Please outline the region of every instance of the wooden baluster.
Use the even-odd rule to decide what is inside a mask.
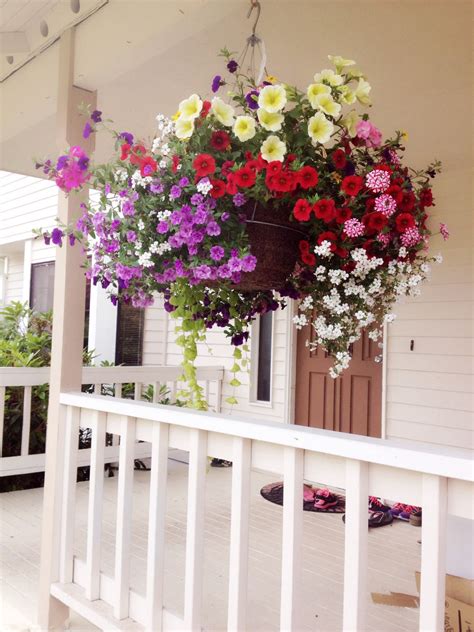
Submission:
[[[222,389],[222,380],[218,379],[216,383],[216,402],[215,409],[217,413],[221,412]]]
[[[177,383],[176,381],[173,381],[171,385],[170,392],[170,401],[173,405],[176,401]]]
[[[204,508],[205,498],[205,482],[207,463],[207,432],[192,428],[189,432],[189,448],[188,489],[187,522],[185,573],[184,614],[185,629],[189,632],[200,631],[202,623],[201,618],[202,585],[203,567]]]
[[[284,451],[284,495],[283,518],[282,561],[280,626],[281,630],[289,631],[298,630],[298,619],[301,609],[299,601],[300,595],[301,545],[303,533],[303,482],[304,450],[285,446]]]
[[[27,456],[29,453],[30,429],[31,425],[31,414],[32,392],[32,386],[24,386],[23,408],[22,425],[21,448],[21,456]]]
[[[152,430],[152,457],[150,482],[147,566],[146,603],[146,631],[151,632],[162,632],[164,567],[166,506],[166,497],[168,458],[169,425],[161,423],[154,423]]]
[[[422,528],[422,544],[420,605],[419,628],[421,632],[442,632],[444,628],[445,593],[446,559],[447,499],[447,479],[433,475],[423,474],[422,497],[423,519]]]
[[[247,588],[248,572],[249,517],[251,459],[251,440],[235,437],[233,448],[232,489],[231,503],[232,501],[230,540],[229,576],[228,622],[227,629],[232,632],[240,632],[246,629]]]
[[[103,394],[102,393],[102,385],[99,383],[94,385],[94,394],[99,395]]]
[[[6,389],[4,386],[0,386],[0,458],[2,457],[3,447],[4,420],[5,406],[5,393]]]
[[[128,618],[129,612],[130,562],[132,517],[132,501],[134,466],[134,458],[136,419],[123,416],[121,421],[118,482],[117,501],[117,514],[115,560],[115,592],[114,615],[118,620]]]
[[[141,400],[142,394],[142,383],[138,382],[135,383],[134,392],[134,397],[135,401],[137,401]]]
[[[344,587],[343,616],[343,628],[344,632],[366,630],[367,598],[368,531],[368,463],[351,459],[346,461],[346,511],[345,534]]]
[[[65,411],[62,406],[61,409],[62,416],[65,412],[66,421],[64,453],[63,493],[61,526],[60,559],[60,581],[63,583],[69,583],[73,581],[73,558],[75,500],[77,481],[77,462],[80,409],[68,406]]]
[[[152,402],[154,403],[158,403],[160,399],[160,392],[161,386],[160,382],[155,382],[153,385],[153,397]]]
[[[86,570],[87,574],[85,592],[87,599],[94,600],[100,598],[100,561],[103,495],[106,424],[106,413],[96,412],[93,417],[92,428],[91,462],[90,471],[88,513],[87,542]]]
[[[120,383],[116,383],[114,386],[114,396],[117,398],[121,398],[122,396],[122,384]]]

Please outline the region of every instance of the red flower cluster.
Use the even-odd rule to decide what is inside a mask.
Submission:
[[[121,146],[121,154],[120,158],[122,161],[129,159],[131,164],[139,167],[142,177],[152,176],[157,170],[157,162],[150,156],[146,156],[146,149],[143,145],[137,144],[133,145],[133,146],[128,143],[123,143]]]

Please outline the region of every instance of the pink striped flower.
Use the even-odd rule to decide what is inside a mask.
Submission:
[[[402,245],[408,248],[412,247],[418,244],[422,240],[421,236],[417,227],[413,227],[407,229],[401,236],[400,240],[401,240]]]
[[[444,240],[446,240],[448,239],[450,235],[447,225],[444,223],[440,223],[440,232]]]
[[[389,217],[396,211],[397,207],[396,201],[391,195],[387,194],[383,194],[375,199],[374,209],[379,212],[388,217]]]
[[[390,172],[380,169],[375,169],[366,175],[365,182],[366,186],[371,190],[376,193],[382,193],[386,191],[390,185]]]
[[[355,218],[344,221],[344,231],[347,236],[351,238],[362,236],[364,233],[364,224]]]

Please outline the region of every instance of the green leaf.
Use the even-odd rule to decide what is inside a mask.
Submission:
[[[237,398],[232,396],[225,399],[226,403],[230,404],[231,405],[237,405],[238,403],[238,402]]]

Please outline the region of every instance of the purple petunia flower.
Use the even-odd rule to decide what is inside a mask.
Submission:
[[[113,305],[116,306],[118,302],[118,299],[117,295],[110,295],[110,299]]]
[[[89,138],[89,137],[93,130],[93,129],[88,121],[86,123],[83,130],[83,138],[85,139]]]
[[[168,222],[164,221],[160,221],[158,224],[156,229],[158,233],[163,234],[167,233],[169,229],[169,225]]]
[[[109,195],[111,192],[111,187],[109,183],[106,183],[105,188],[104,186],[104,191],[106,195]]]
[[[216,75],[213,79],[212,84],[212,92],[215,93],[219,90],[219,88],[226,83],[222,81],[222,77],[220,75]]]
[[[69,244],[72,246],[74,246],[76,239],[74,235],[72,234],[70,234],[69,237]]]
[[[238,67],[238,63],[234,60],[230,60],[227,64],[227,68],[230,73],[235,73]]]
[[[204,199],[204,197],[199,193],[195,193],[190,197],[191,204],[196,206],[202,203]]]
[[[158,194],[162,193],[164,189],[164,185],[158,180],[156,180],[151,183],[149,188],[151,193]]]
[[[60,246],[62,246],[62,238],[64,234],[62,230],[58,228],[54,228],[52,231],[51,236],[51,240],[53,244]]]
[[[131,242],[135,242],[137,238],[137,237],[136,233],[132,230],[128,230],[126,234],[127,241]]]
[[[135,209],[134,205],[132,201],[127,199],[123,202],[122,206],[122,210],[123,214],[129,216],[133,216],[135,213]]]
[[[121,221],[118,219],[116,219],[112,221],[110,225],[110,230],[113,232],[119,229],[121,225]]]
[[[127,132],[121,132],[119,135],[119,139],[121,139],[125,141],[127,143],[131,145],[132,145],[134,140],[134,136],[131,133]]]
[[[44,241],[45,245],[50,245],[51,239],[51,237],[49,233],[44,233],[43,236]]]
[[[207,212],[203,209],[199,209],[195,212],[194,216],[193,221],[196,224],[204,224],[207,220]]]
[[[56,168],[57,171],[61,171],[63,168],[67,166],[69,158],[67,155],[63,155],[59,157],[57,161]]]
[[[221,221],[225,222],[226,221],[229,219],[230,215],[228,212],[223,212],[221,216]]]
[[[224,257],[225,253],[224,248],[220,246],[212,246],[210,250],[210,256],[214,261],[218,261],[222,259]]]
[[[89,159],[86,155],[82,156],[78,159],[77,164],[80,170],[82,171],[86,171],[88,167],[89,163]]]
[[[178,183],[180,187],[184,187],[188,185],[189,183],[189,178],[185,177],[182,177],[179,181]]]
[[[218,267],[218,277],[221,278],[230,278],[232,274],[231,270],[227,264],[224,264]]]
[[[217,223],[218,222],[212,221],[207,225],[206,230],[207,234],[212,236],[216,236],[220,235],[221,231],[221,229]]]
[[[255,268],[257,263],[257,259],[255,256],[248,254],[243,257],[241,261],[242,263],[242,271],[247,272],[252,272]]]
[[[245,99],[249,108],[254,110],[258,109],[258,104],[257,100],[260,93],[256,90],[252,90],[246,94]]]
[[[178,185],[173,185],[170,190],[170,199],[175,200],[173,199],[177,199],[181,196],[182,190]]]
[[[243,193],[239,192],[233,196],[233,202],[234,206],[238,207],[242,206],[246,203],[247,199]]]
[[[101,122],[102,120],[101,118],[102,112],[98,110],[94,110],[91,114],[91,116],[90,118],[96,123]]]

